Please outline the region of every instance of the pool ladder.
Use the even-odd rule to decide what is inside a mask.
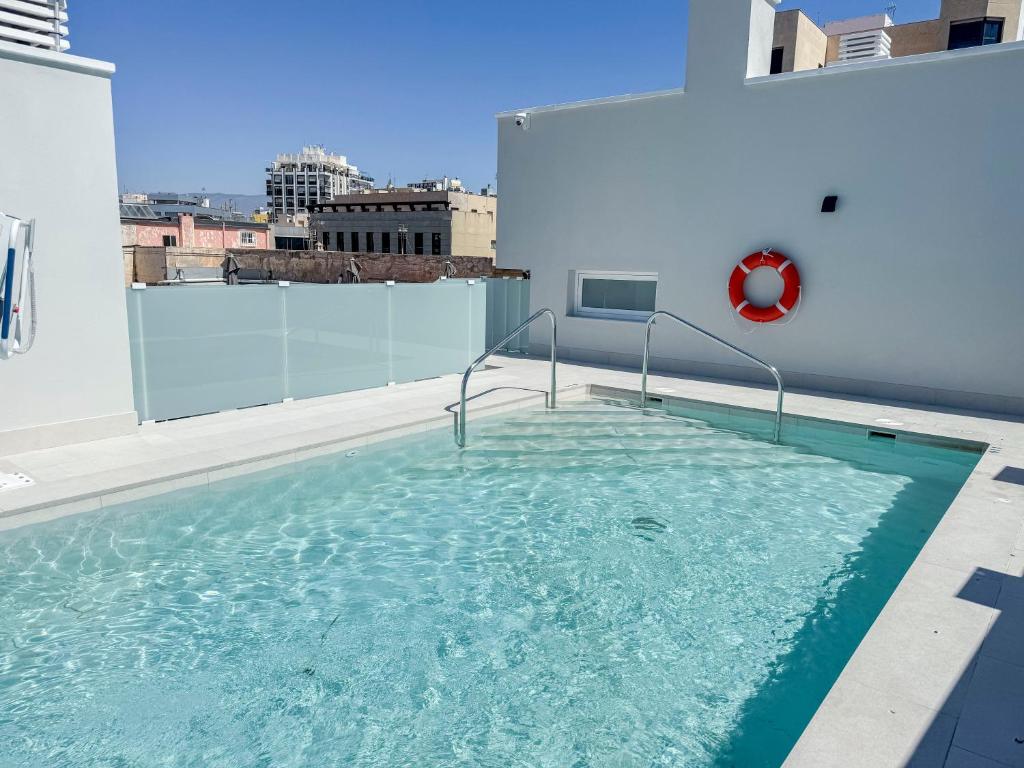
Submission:
[[[647,390],[647,384],[651,336],[652,329],[658,317],[665,317],[675,321],[749,360],[769,371],[776,381],[778,390],[776,412],[774,428],[774,443],[780,443],[784,395],[785,391],[783,381],[779,372],[775,367],[704,329],[674,314],[664,311],[655,311],[647,321],[643,359],[642,376],[641,407],[645,407],[648,399]]]
[[[664,317],[675,321],[767,370],[776,381],[778,393],[773,438],[775,443],[780,443],[785,389],[781,375],[775,367],[704,329],[674,314],[664,311],[656,311],[647,319],[642,371],[641,406],[646,407],[648,396],[648,375],[652,329],[659,317]],[[552,326],[550,388],[547,404],[548,409],[556,409],[557,318],[550,308],[543,308],[533,315],[498,343],[474,361],[466,370],[462,379],[459,409],[454,418],[454,430],[456,446],[466,448],[466,422],[467,388],[470,377],[490,356],[499,351],[510,341],[528,328],[543,315],[549,317]]]
[[[520,334],[542,316],[548,316],[551,322],[552,332],[550,360],[551,364],[550,379],[550,390],[547,401],[547,408],[556,409],[556,373],[557,351],[557,322],[555,314],[551,309],[546,308],[538,311],[502,340],[478,358],[467,368],[462,379],[459,409],[455,416],[454,428],[456,445],[460,448],[466,448],[466,426],[467,386],[472,373],[480,367],[490,356],[499,351],[509,342]]]

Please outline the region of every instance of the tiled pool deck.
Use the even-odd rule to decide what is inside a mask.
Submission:
[[[847,399],[811,393],[791,393],[786,400],[786,414],[881,427],[983,443],[991,446],[846,668],[785,764],[790,768],[874,766],[1024,767],[1024,423],[985,414],[927,410],[899,403]],[[36,486],[0,493],[0,531],[254,471],[409,433],[451,425],[452,416],[444,410],[457,397],[459,376],[450,376],[423,382],[143,426],[137,435],[0,458],[0,471],[21,471],[36,479]],[[490,393],[470,403],[469,435],[472,440],[473,413],[541,404],[549,370],[544,361],[505,356],[474,376],[470,393]],[[738,407],[772,409],[773,391],[701,379],[651,376],[650,391],[662,397],[682,397]],[[560,397],[585,396],[591,386],[638,390],[637,373],[580,365],[559,365]]]

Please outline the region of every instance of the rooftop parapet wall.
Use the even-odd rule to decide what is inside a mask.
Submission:
[[[389,280],[411,283],[435,282],[444,274],[445,262],[450,261],[455,267],[457,277],[466,278],[501,276],[522,276],[521,270],[496,270],[491,259],[475,257],[443,257],[389,254],[241,249],[201,249],[136,247],[125,250],[125,267],[126,285],[136,282],[155,284],[164,281],[176,268],[218,270],[227,254],[232,255],[242,269],[257,269],[272,275],[275,280],[324,284],[335,283],[344,275],[353,257],[359,263],[363,282],[383,282]]]

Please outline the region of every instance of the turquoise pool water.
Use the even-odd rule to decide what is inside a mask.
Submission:
[[[723,427],[715,414],[687,412],[652,414],[592,401],[470,424],[470,449],[459,454],[446,430],[0,535],[0,765],[91,768],[150,766],[774,766],[780,763],[975,464],[979,454],[803,426],[786,430],[792,445],[777,446]]]

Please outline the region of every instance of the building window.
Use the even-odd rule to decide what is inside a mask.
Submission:
[[[255,233],[248,231],[242,231],[239,235],[240,243],[241,247],[256,247],[256,237]]]
[[[375,252],[375,240],[373,232],[366,232],[366,252],[371,253]]]
[[[322,242],[324,250],[328,250],[330,246],[330,240],[331,240],[329,232],[324,232],[322,236]]]
[[[424,233],[420,232],[416,232],[414,235],[414,255],[424,255]]]
[[[441,247],[441,233],[432,233],[431,245],[431,249],[432,255],[438,256],[442,254]]]
[[[975,20],[951,23],[950,29],[948,49],[953,50],[999,43],[1001,42],[1004,24],[1004,19],[998,18],[985,18]]]
[[[391,243],[390,232],[383,232],[381,239],[381,253],[391,253]]]
[[[360,251],[359,238],[359,232],[352,232],[350,238],[350,248],[351,252],[356,253]]]
[[[783,69],[784,47],[777,47],[772,49],[771,59],[770,74],[777,74],[782,73]]]
[[[174,235],[163,235],[163,247],[177,247],[177,237]]]
[[[336,246],[336,250],[340,252],[344,252],[344,242],[345,236],[343,232],[337,232],[335,238]]]
[[[575,278],[574,305],[574,314],[580,316],[632,320],[645,320],[655,311],[658,275],[654,273],[641,273],[578,271]]]

